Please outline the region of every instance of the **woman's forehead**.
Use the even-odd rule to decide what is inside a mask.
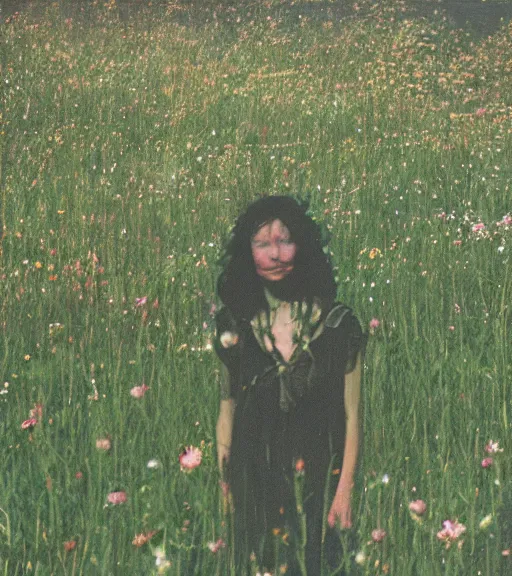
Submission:
[[[290,237],[290,232],[286,225],[279,219],[275,219],[264,224],[259,228],[253,236],[253,239],[269,238],[276,235]]]

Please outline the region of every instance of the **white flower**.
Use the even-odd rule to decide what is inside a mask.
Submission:
[[[388,474],[384,474],[382,478],[382,483],[384,484],[388,484],[390,479]]]
[[[152,459],[148,461],[147,466],[148,469],[156,469],[160,467],[161,465],[160,461],[156,459]]]
[[[482,530],[484,530],[489,527],[492,522],[492,514],[489,514],[481,520],[479,524],[479,528]]]
[[[220,341],[223,348],[229,348],[237,344],[238,340],[238,334],[228,331],[224,332],[220,335]]]
[[[356,554],[355,558],[355,562],[359,565],[361,565],[361,566],[365,564],[367,558],[365,553],[363,552],[365,551],[360,551]]]

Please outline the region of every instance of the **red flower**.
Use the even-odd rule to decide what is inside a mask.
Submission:
[[[33,428],[37,423],[37,419],[35,418],[31,418],[29,419],[24,421],[21,425],[21,429],[24,430]]]
[[[75,540],[72,540],[64,542],[64,550],[67,552],[69,552],[75,549],[77,545],[77,543]]]

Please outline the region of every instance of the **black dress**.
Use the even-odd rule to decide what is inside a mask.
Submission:
[[[249,572],[250,556],[255,557],[260,568],[272,570],[277,566],[287,565],[289,575],[301,574],[297,559],[301,530],[295,495],[296,482],[301,482],[307,533],[305,555],[308,576],[320,575],[322,558],[332,568],[340,564],[340,542],[334,530],[329,528],[326,519],[339,478],[343,457],[345,438],[344,375],[354,369],[358,352],[364,350],[368,336],[362,332],[359,322],[348,307],[337,303],[325,318],[322,331],[286,370],[277,365],[274,356],[259,345],[249,321],[236,324],[226,307],[217,312],[216,352],[229,372],[229,394],[236,402],[233,426],[232,443],[227,475],[233,498],[236,575],[241,576]],[[221,336],[227,332],[238,335],[226,348],[221,343]],[[295,465],[302,460],[305,467],[299,477]]]

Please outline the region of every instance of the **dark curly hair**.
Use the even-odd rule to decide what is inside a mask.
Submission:
[[[238,219],[219,263],[223,268],[217,282],[217,292],[220,299],[236,320],[251,320],[256,313],[269,307],[263,291],[264,283],[257,274],[251,250],[251,239],[263,225],[277,219],[281,220],[287,227],[290,232],[291,240],[297,244],[297,250],[293,271],[280,283],[285,285],[286,300],[311,301],[317,297],[321,303],[322,310],[327,313],[335,300],[337,288],[330,259],[323,249],[328,239],[322,237],[322,230],[307,213],[308,206],[288,196],[267,196],[254,201]]]

